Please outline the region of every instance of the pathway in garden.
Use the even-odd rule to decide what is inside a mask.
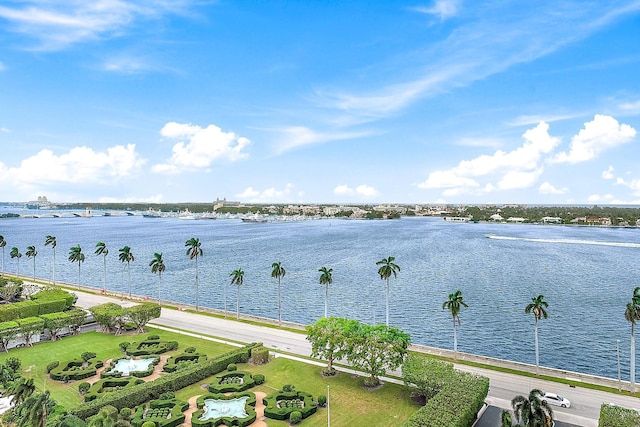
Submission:
[[[105,370],[111,364],[112,360],[113,359],[109,359],[104,362],[104,365],[100,368],[98,368],[95,375],[86,379],[86,382],[93,384],[101,379],[101,375],[100,377],[101,372]]]

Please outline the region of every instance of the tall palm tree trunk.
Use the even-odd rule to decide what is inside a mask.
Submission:
[[[240,286],[238,286],[237,293],[237,309],[236,318],[238,321],[239,317],[239,310],[240,292]]]
[[[535,335],[534,339],[535,345],[535,350],[536,370],[536,375],[540,374],[539,373],[539,356],[538,335],[538,323],[536,318],[535,325]]]
[[[55,286],[55,250],[55,246],[53,249],[53,255],[52,272],[52,277],[53,285]]]
[[[454,359],[457,359],[457,334],[456,319],[457,318],[453,317],[453,323],[454,341]]]
[[[104,273],[103,275],[104,277],[103,292],[106,292],[106,284],[107,280],[106,269],[106,257],[103,257],[103,267]]]
[[[162,286],[162,274],[163,273],[159,272],[159,280],[158,297],[158,301],[160,301],[161,294],[160,296],[160,294]]]
[[[196,265],[196,276],[195,280],[196,288],[196,312],[200,311],[199,310],[199,286],[198,267],[198,258],[196,255],[195,259]]]
[[[632,322],[631,336],[630,369],[630,383],[631,391],[635,393],[635,345],[634,326]]]
[[[128,261],[127,263],[128,281],[128,288],[129,298],[130,300],[132,295],[131,290],[130,271],[130,265]]]
[[[80,289],[81,279],[81,269],[80,262],[78,262],[78,290]]]
[[[33,281],[35,281],[35,273],[36,267],[35,256],[33,259]]]
[[[279,276],[278,278],[278,318],[279,326],[281,326],[281,300],[280,283],[281,281]]]
[[[387,278],[386,283],[386,325],[388,328],[389,324],[389,278]]]
[[[324,317],[327,318],[328,316],[328,284],[326,284],[325,287],[325,304]]]

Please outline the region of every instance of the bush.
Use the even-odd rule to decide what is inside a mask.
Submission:
[[[86,362],[87,361],[90,359],[94,358],[97,356],[96,353],[92,352],[83,352],[81,355],[82,360]]]
[[[119,413],[120,418],[125,419],[123,420],[128,420],[130,419],[132,414],[132,410],[130,408],[124,407],[126,408],[122,408]]]
[[[283,386],[282,389],[284,392],[293,392],[295,390],[295,386],[290,384],[287,384]]]
[[[78,391],[79,391],[81,395],[85,395],[89,390],[91,388],[91,384],[88,382],[83,382],[78,385]]]
[[[170,400],[175,398],[175,392],[172,391],[168,391],[161,394],[160,393],[159,399],[162,400]]]
[[[189,347],[184,350],[185,353],[195,353],[196,349],[195,347]]]
[[[231,372],[237,370],[237,365],[232,363],[227,366],[227,370]]]
[[[253,380],[254,380],[256,385],[260,385],[264,383],[265,381],[265,376],[261,374],[254,374],[253,376]]]
[[[59,361],[54,361],[48,364],[47,364],[46,368],[46,372],[47,374],[51,372],[51,370],[55,369],[59,365]]]
[[[18,358],[14,357],[8,357],[5,361],[5,365],[10,368],[15,372],[17,373],[20,371],[21,367],[21,362]]]
[[[253,349],[252,348],[251,355],[251,362],[257,365],[261,365],[269,362],[269,351],[266,347],[261,346]]]
[[[251,373],[242,371],[236,371],[228,372],[228,371],[216,376],[215,380],[209,384],[208,390],[213,393],[242,392],[256,385]]]
[[[640,425],[640,415],[637,411],[616,406],[612,404],[605,404],[607,403],[601,405],[598,427],[635,427]]]
[[[156,426],[155,422],[151,421],[147,421],[142,424],[142,427],[156,427]]]
[[[98,368],[102,367],[104,365],[103,361],[96,359],[90,359],[86,361],[80,358],[63,362],[50,371],[50,377],[55,380],[60,381],[66,381],[73,380],[71,381],[81,380],[88,378],[96,374]]]
[[[126,352],[128,348],[131,344],[130,342],[122,342],[118,344],[121,351]]]
[[[264,415],[269,418],[279,420],[285,420],[289,419],[291,412],[297,411],[301,413],[302,418],[304,419],[315,413],[318,406],[314,400],[312,395],[301,391],[295,391],[287,392],[283,390],[269,395],[262,399],[265,406]],[[280,407],[277,406],[280,401]]]
[[[156,340],[160,340],[160,336],[158,335],[149,335],[147,338],[147,340],[151,341]]]
[[[299,411],[294,411],[290,413],[289,420],[291,424],[298,424],[302,419],[302,413]]]
[[[322,407],[325,407],[327,402],[327,397],[324,395],[319,395],[317,399],[318,405]]]

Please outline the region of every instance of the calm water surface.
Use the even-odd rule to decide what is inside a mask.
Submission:
[[[31,276],[34,262],[23,256],[29,244],[37,247],[35,276],[45,279],[52,277],[53,249],[44,246],[45,235],[56,235],[56,279],[75,284],[78,280],[78,266],[68,261],[69,247],[80,244],[87,259],[81,266],[81,284],[98,288],[103,286],[103,258],[93,254],[98,240],[107,243],[107,289],[125,293],[128,288],[124,264],[118,261],[118,249],[128,244],[135,257],[130,270],[133,293],[191,304],[195,304],[195,263],[187,257],[184,242],[192,237],[200,238],[204,255],[199,261],[200,284],[199,305],[223,310],[226,296],[229,311],[235,311],[237,286],[230,285],[230,272],[241,267],[246,272],[240,297],[242,313],[277,318],[277,281],[270,277],[272,263],[280,261],[287,272],[282,281],[282,318],[292,322],[311,323],[324,314],[324,286],[318,285],[320,266],[334,268],[329,297],[329,315],[354,318],[367,323],[385,322],[385,282],[378,277],[376,261],[394,255],[401,271],[390,287],[390,322],[410,334],[414,343],[452,349],[452,320],[442,305],[450,293],[460,288],[469,307],[461,312],[462,325],[458,333],[460,351],[535,364],[533,341],[533,315],[525,315],[524,308],[534,295],[543,294],[549,305],[549,318],[540,322],[540,361],[542,365],[617,378],[616,340],[620,340],[623,378],[628,378],[630,324],[624,320],[624,310],[635,286],[640,286],[640,229],[629,229],[503,224],[451,224],[435,218],[407,218],[391,221],[364,221],[330,220],[252,224],[237,220],[185,221],[174,218],[113,217],[49,218],[0,220],[0,233],[7,241],[4,259],[5,271],[16,272],[16,260],[9,258],[10,247],[17,246],[22,253],[20,272]],[[162,252],[166,268],[160,290],[158,278],[148,267],[154,252]]]

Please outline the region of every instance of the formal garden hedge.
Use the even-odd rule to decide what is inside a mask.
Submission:
[[[464,372],[456,371],[449,382],[444,385],[440,391],[421,408],[413,414],[403,427],[438,427],[442,426],[453,427],[468,427],[472,425],[487,396],[489,388],[489,378]]]
[[[70,413],[84,419],[90,416],[97,414],[100,408],[106,405],[111,405],[119,409],[136,406],[150,400],[156,399],[163,393],[178,390],[221,372],[231,363],[247,363],[251,349],[260,344],[251,344],[195,365],[181,369],[152,381],[106,394],[90,402],[86,402],[71,410]]]
[[[221,424],[228,426],[234,426],[245,427],[256,421],[256,414],[255,410],[256,400],[255,394],[246,392],[244,393],[233,393],[229,395],[218,393],[211,393],[200,396],[197,400],[197,406],[198,410],[193,413],[191,423],[192,427],[215,427]],[[200,420],[204,413],[205,400],[211,399],[214,400],[230,400],[247,397],[245,404],[245,410],[247,417],[240,418],[234,417],[223,417],[213,418],[206,420]]]
[[[189,408],[189,403],[173,398],[171,399],[160,399],[151,401],[137,406],[130,422],[133,427],[141,427],[144,423],[153,422],[156,427],[174,427],[182,424],[185,420],[185,416],[184,412]]]
[[[51,300],[47,299],[41,300],[29,300],[17,302],[0,306],[0,322],[4,322],[24,318],[34,317],[45,314],[64,311],[67,307],[66,302],[64,299]]]
[[[105,394],[109,394],[135,386],[145,384],[144,380],[136,377],[125,377],[123,378],[108,378],[100,380],[93,384],[84,396],[85,402],[90,402]]]
[[[177,370],[194,364],[201,363],[207,360],[207,355],[198,353],[188,353],[187,352],[174,356],[172,356],[168,359],[162,369],[167,372],[174,372]]]
[[[146,377],[152,374],[156,365],[160,362],[160,357],[154,356],[148,358],[153,359],[146,370],[142,371],[130,371],[128,376],[132,376],[140,378]],[[114,371],[114,369],[120,360],[132,360],[125,358],[112,360],[109,367],[100,373],[101,378],[114,378],[123,376],[122,372],[118,371]]]
[[[635,427],[640,426],[640,414],[636,410],[624,408],[614,405],[605,403],[601,405],[598,427]]]
[[[159,339],[148,339],[138,343],[135,342],[126,348],[126,353],[131,356],[158,355],[178,348],[178,342],[174,341],[162,341]]]
[[[68,361],[59,364],[49,371],[51,379],[59,381],[75,381],[80,380],[94,376],[99,368],[104,365],[103,361],[94,357],[86,359],[81,357]]]
[[[225,372],[216,376],[213,382],[209,384],[208,389],[211,393],[216,393],[239,392],[244,391],[256,385],[256,384],[251,373],[243,371],[232,371],[228,372]]]
[[[52,288],[54,289],[45,289],[31,295],[30,299],[35,301],[54,300],[65,300],[65,308],[69,308],[74,305],[76,297],[75,295],[62,289]]]
[[[311,394],[300,391],[286,391],[282,390],[271,394],[263,398],[263,402],[265,406],[264,413],[266,417],[278,420],[288,420],[292,412],[297,411],[301,413],[303,420],[317,411],[317,404],[314,400]]]

